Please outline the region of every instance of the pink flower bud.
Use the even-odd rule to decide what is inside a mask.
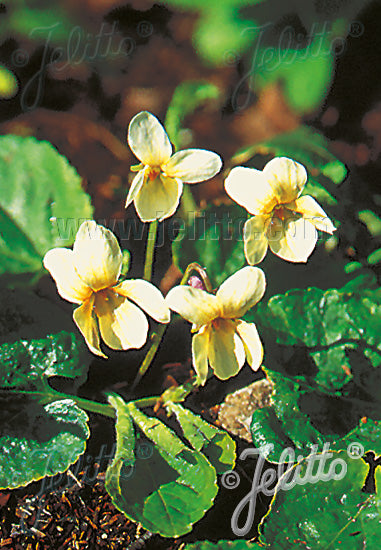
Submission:
[[[189,279],[187,284],[192,287],[195,288],[201,289],[202,290],[206,290],[205,287],[205,286],[201,278],[195,275],[192,275]]]

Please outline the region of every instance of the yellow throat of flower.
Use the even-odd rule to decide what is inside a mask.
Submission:
[[[159,167],[149,167],[147,171],[146,172],[146,178],[151,181],[155,180],[160,174],[161,172],[161,168]]]
[[[283,204],[278,204],[273,210],[270,216],[269,221],[267,227],[267,234],[268,238],[274,238],[282,233],[286,229],[286,225],[290,223],[294,222],[299,219],[302,215],[295,211],[288,208]]]

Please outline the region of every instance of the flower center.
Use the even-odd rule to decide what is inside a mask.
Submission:
[[[152,181],[156,179],[159,175],[161,171],[160,167],[149,167],[149,168],[147,171],[147,176],[150,181]]]
[[[109,300],[109,292],[108,294],[109,289],[105,288],[94,292],[95,296],[94,303],[94,308],[97,314],[102,311]]]
[[[288,218],[287,213],[287,209],[282,206],[278,206],[273,209],[272,216],[267,220],[266,227],[266,232],[268,239],[272,240],[275,239],[279,239],[282,234],[285,227],[287,218]]]
[[[284,205],[280,204],[273,209],[271,216],[268,221],[266,225],[266,232],[268,239],[273,240],[277,240],[282,237],[283,234],[291,222],[294,222],[301,217],[301,215],[291,210]]]
[[[96,291],[96,299],[99,299],[107,301],[109,299],[108,295],[109,287],[102,289],[98,291]]]
[[[277,220],[284,221],[289,217],[290,211],[283,206],[284,205],[280,205],[276,207],[275,207],[273,211],[273,219],[276,218]]]
[[[215,318],[211,323],[214,329],[217,330],[220,328],[223,320],[222,318]]]
[[[112,311],[116,309],[125,299],[124,297],[118,295],[113,291],[112,287],[110,287],[97,291],[95,294],[94,306],[95,312],[98,316],[107,315]]]

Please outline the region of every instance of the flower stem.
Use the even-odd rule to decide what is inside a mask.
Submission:
[[[49,391],[6,390],[0,389],[0,395],[3,394],[22,395],[26,397],[30,397],[36,399],[42,405],[46,405],[61,400],[65,400],[69,399],[75,402],[82,409],[92,413],[96,413],[114,419],[116,416],[114,408],[110,405],[68,394],[54,390],[53,388],[49,388]],[[137,399],[134,403],[137,407],[141,408],[154,406],[161,397],[160,395]]]
[[[111,418],[115,418],[115,412],[112,406],[65,393],[57,391],[49,387],[49,390],[37,391],[11,390],[0,390],[0,394],[2,393],[6,395],[12,394],[16,394],[37,399],[42,406],[56,401],[69,399],[73,401],[81,408],[87,411],[100,414]]]
[[[213,290],[210,280],[205,269],[195,262],[193,262],[188,265],[180,283],[180,285],[187,284],[189,278],[192,271],[196,271],[200,277],[203,282],[206,291],[211,293]]]
[[[130,394],[132,393],[140,381],[147,371],[151,364],[155,356],[161,341],[164,335],[167,325],[163,324],[158,327],[158,328],[152,339],[151,347],[149,349],[142,363],[136,376],[130,389]]]
[[[112,406],[94,401],[74,396],[68,396],[81,408],[89,412],[100,414],[114,419],[116,417],[114,408]]]
[[[139,408],[150,407],[155,406],[158,401],[159,401],[161,396],[152,396],[154,397],[149,397],[136,400],[133,401],[134,405],[138,407]]]
[[[157,234],[158,225],[158,221],[156,220],[151,222],[149,227],[149,231],[147,239],[146,249],[146,253],[143,278],[147,281],[151,281],[154,255],[154,251]]]
[[[155,356],[168,325],[163,324],[158,327],[157,331],[153,336],[151,345],[142,363],[130,388],[129,395],[131,395],[150,366]],[[196,263],[190,263],[188,266],[181,280],[180,285],[185,285],[188,281],[190,275],[192,271],[197,271],[202,278],[207,289],[207,290],[211,290],[211,284],[204,269]]]

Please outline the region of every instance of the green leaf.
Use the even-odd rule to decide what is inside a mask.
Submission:
[[[48,335],[43,339],[27,341],[23,340],[10,344],[6,343],[0,346],[0,387],[7,388],[36,386],[42,377],[61,376],[72,378],[83,375],[89,361],[87,353],[77,334],[63,331],[52,335]]]
[[[0,457],[0,489],[19,487],[47,476],[51,476],[66,471],[78,458],[85,451],[86,441],[89,436],[89,430],[87,426],[88,415],[70,399],[57,401],[44,406],[39,405],[37,401],[21,396],[17,397],[13,396],[3,397],[3,393],[0,399],[2,412],[0,445],[2,450]]]
[[[258,34],[258,30],[254,22],[249,20],[244,20],[237,16],[236,9],[240,3],[244,4],[255,4],[261,0],[252,0],[251,2],[247,0],[224,0],[224,4],[216,0],[203,4],[210,9],[204,11],[198,26],[195,31],[193,37],[193,41],[195,49],[207,62],[217,66],[235,64],[238,60],[240,55],[254,41]]]
[[[333,394],[339,393],[350,380],[354,380],[358,386],[365,390],[364,380],[373,380],[365,389],[372,392],[371,384],[377,383],[381,370],[376,369],[381,363],[381,299],[378,291],[356,292],[344,292],[334,289],[325,291],[315,288],[304,290],[292,290],[283,295],[273,296],[266,305],[261,303],[247,315],[248,319],[257,322],[261,334],[265,334],[275,343],[275,348],[267,349],[267,366],[271,366],[269,361],[273,360],[276,371],[287,353],[287,363],[293,366],[293,372],[307,377],[306,372],[298,371],[298,367],[308,369],[309,378],[313,377],[316,387]],[[352,349],[352,363],[347,356]],[[275,357],[277,352],[284,356]]]
[[[381,534],[380,495],[370,494],[362,491],[369,468],[361,459],[351,459],[345,451],[339,453],[316,455],[311,458],[303,460],[298,467],[300,473],[295,475],[295,480],[311,475],[308,470],[316,477],[316,481],[312,481],[302,484],[297,484],[292,488],[282,488],[282,482],[293,479],[287,471],[277,485],[277,491],[268,513],[262,521],[260,529],[262,541],[277,550],[314,549],[349,550],[378,549]],[[317,466],[321,460],[326,477],[325,481],[317,473]],[[336,479],[332,475],[336,472]]]
[[[233,541],[229,540],[219,540],[218,543],[213,543],[209,541],[203,541],[185,545],[184,550],[249,550],[253,549],[254,550],[259,549],[264,547],[256,543],[252,543],[248,541],[244,540],[237,540]]]
[[[331,406],[335,407],[335,415],[324,395],[307,390],[303,384],[299,384],[275,372],[266,370],[266,376],[275,385],[271,397],[271,406],[254,411],[251,423],[251,432],[254,445],[262,450],[263,455],[271,462],[283,462],[288,459],[282,453],[288,449],[293,448],[296,456],[307,456],[313,451],[323,451],[325,445],[331,449],[347,449],[349,445],[361,443],[365,451],[372,451],[381,455],[381,427],[379,423],[369,418],[361,420],[356,428],[345,434],[340,433],[343,429],[343,423],[339,420],[343,414],[350,418],[351,412],[347,403],[341,403],[338,398]],[[327,431],[323,434],[314,426],[319,424]],[[331,425],[335,428],[336,433],[327,433]]]
[[[345,165],[337,159],[332,156],[332,161],[324,165],[321,171],[323,175],[327,177],[334,183],[338,185],[346,178],[347,172]]]
[[[89,432],[87,426],[88,416],[70,399],[51,402],[54,393],[47,383],[47,378],[53,376],[64,376],[66,385],[72,379],[72,390],[85,378],[91,357],[83,340],[70,318],[58,307],[30,292],[3,289],[0,293],[1,308],[0,313],[0,407],[2,412],[0,444],[3,450],[0,460],[0,486],[13,488],[66,470],[84,452]]]
[[[293,93],[300,102],[308,103],[308,95],[316,94],[321,79],[327,87],[326,71],[322,70],[316,60],[323,61],[325,57],[332,65],[335,53],[330,50],[336,39],[343,39],[351,27],[350,24],[363,6],[363,0],[340,2],[307,2],[286,3],[281,0],[266,2],[259,0],[210,0],[206,2],[202,0],[161,0],[161,3],[172,8],[196,12],[197,16],[193,38],[194,48],[203,60],[216,65],[227,65],[236,63],[240,55],[251,47],[253,55],[249,55],[248,75],[267,69],[269,73],[275,70],[279,62],[286,59],[292,66],[291,48],[282,50],[282,44],[289,42],[297,47],[296,56],[305,72],[300,69],[294,78]],[[300,26],[293,28],[289,23],[294,19],[304,24],[307,37],[307,48],[300,46]],[[263,55],[268,59],[274,63],[263,63]],[[287,63],[283,63],[283,73],[287,74]],[[267,46],[264,52],[257,52],[263,45]],[[303,84],[307,78],[310,88]],[[313,41],[309,40],[311,35],[317,38]],[[296,69],[292,67],[292,76],[296,73]],[[307,98],[301,97],[304,91]],[[297,83],[302,90],[297,90]]]
[[[26,138],[8,135],[0,137],[0,275],[6,273],[16,274],[42,272],[42,257],[50,249],[57,246],[70,246],[74,241],[75,235],[81,221],[92,217],[92,209],[88,195],[81,189],[81,180],[74,168],[70,166],[66,158],[61,155],[48,142],[40,142],[31,137]]]
[[[369,269],[363,268],[361,263],[360,266],[362,267],[360,274],[356,275],[353,279],[347,282],[340,290],[342,292],[348,293],[365,291],[369,289],[376,290],[378,286],[377,278],[373,272]],[[357,265],[356,268],[353,272],[360,268]]]
[[[381,453],[378,422],[381,415],[381,403],[379,393],[381,377],[381,335],[379,322],[381,304],[379,291],[365,290],[358,292],[340,291],[333,289],[327,291],[311,288],[307,290],[294,290],[280,296],[272,297],[267,306],[260,303],[255,312],[249,313],[249,320],[257,322],[261,335],[264,335],[267,366],[273,370],[266,372],[275,386],[271,407],[256,411],[253,415],[251,430],[254,442],[257,446],[273,444],[269,460],[279,461],[282,450],[290,445],[301,455],[307,455],[315,443],[320,450],[325,442],[329,442],[332,448],[345,448],[349,443],[361,440],[366,449]],[[360,418],[371,416],[365,423],[359,422]]]
[[[168,412],[176,415],[176,418],[180,424],[184,435],[194,449],[198,451],[202,451],[219,474],[234,468],[236,455],[235,451],[236,447],[234,440],[224,431],[210,424],[200,417],[189,410],[176,403],[167,403],[165,406]]]
[[[359,444],[363,447],[365,452],[371,451],[378,455],[381,455],[381,425],[380,421],[375,421],[369,418],[364,417],[364,418],[360,420],[359,425],[341,439],[337,439],[332,442],[331,448],[336,450],[345,449],[349,449],[351,444]]]
[[[257,7],[246,9],[244,14],[257,21],[257,31],[252,37],[251,46],[245,54],[242,63],[247,72],[241,82],[252,87],[256,92],[275,82],[281,84],[285,96],[293,110],[300,114],[312,113],[321,104],[329,90],[335,66],[335,57],[345,49],[345,36],[353,29],[353,36],[360,27],[358,35],[362,34],[361,23],[355,21],[356,13],[362,9],[361,0],[340,2],[307,2],[299,1],[291,3],[280,0],[273,0],[269,2],[263,2]]]
[[[68,379],[76,379],[76,385],[86,376],[88,367],[92,358],[82,337],[74,325],[73,320],[59,308],[46,300],[26,291],[4,290],[0,291],[0,298],[2,305],[0,312],[0,387],[16,390],[18,388],[40,390],[45,388],[43,379],[52,376],[62,376]]]
[[[299,386],[277,372],[266,371],[266,377],[275,385],[271,396],[272,406],[254,411],[251,424],[251,431],[254,445],[259,448],[272,445],[264,454],[270,462],[279,462],[283,450],[291,447],[295,449],[297,453],[309,454],[315,445],[317,450],[321,451],[325,439],[312,425],[308,417],[302,413],[298,404],[299,392]]]
[[[211,506],[218,489],[215,470],[201,453],[190,449],[180,441],[173,432],[158,420],[147,416],[137,409],[133,403],[126,404],[119,398],[111,398],[110,402],[117,410],[116,430],[117,434],[117,447],[115,457],[106,474],[106,488],[110,494],[114,505],[131,519],[141,523],[144,528],[167,537],[178,537],[190,531],[194,523],[200,519]],[[132,421],[137,429],[137,434],[133,435]]]
[[[132,465],[135,460],[134,454],[135,442],[135,434],[132,419],[128,411],[126,404],[122,398],[116,394],[111,393],[107,395],[109,403],[113,406],[116,411],[116,449],[112,464],[107,471],[106,476],[106,485],[114,480],[112,473],[113,468],[122,460]]]

